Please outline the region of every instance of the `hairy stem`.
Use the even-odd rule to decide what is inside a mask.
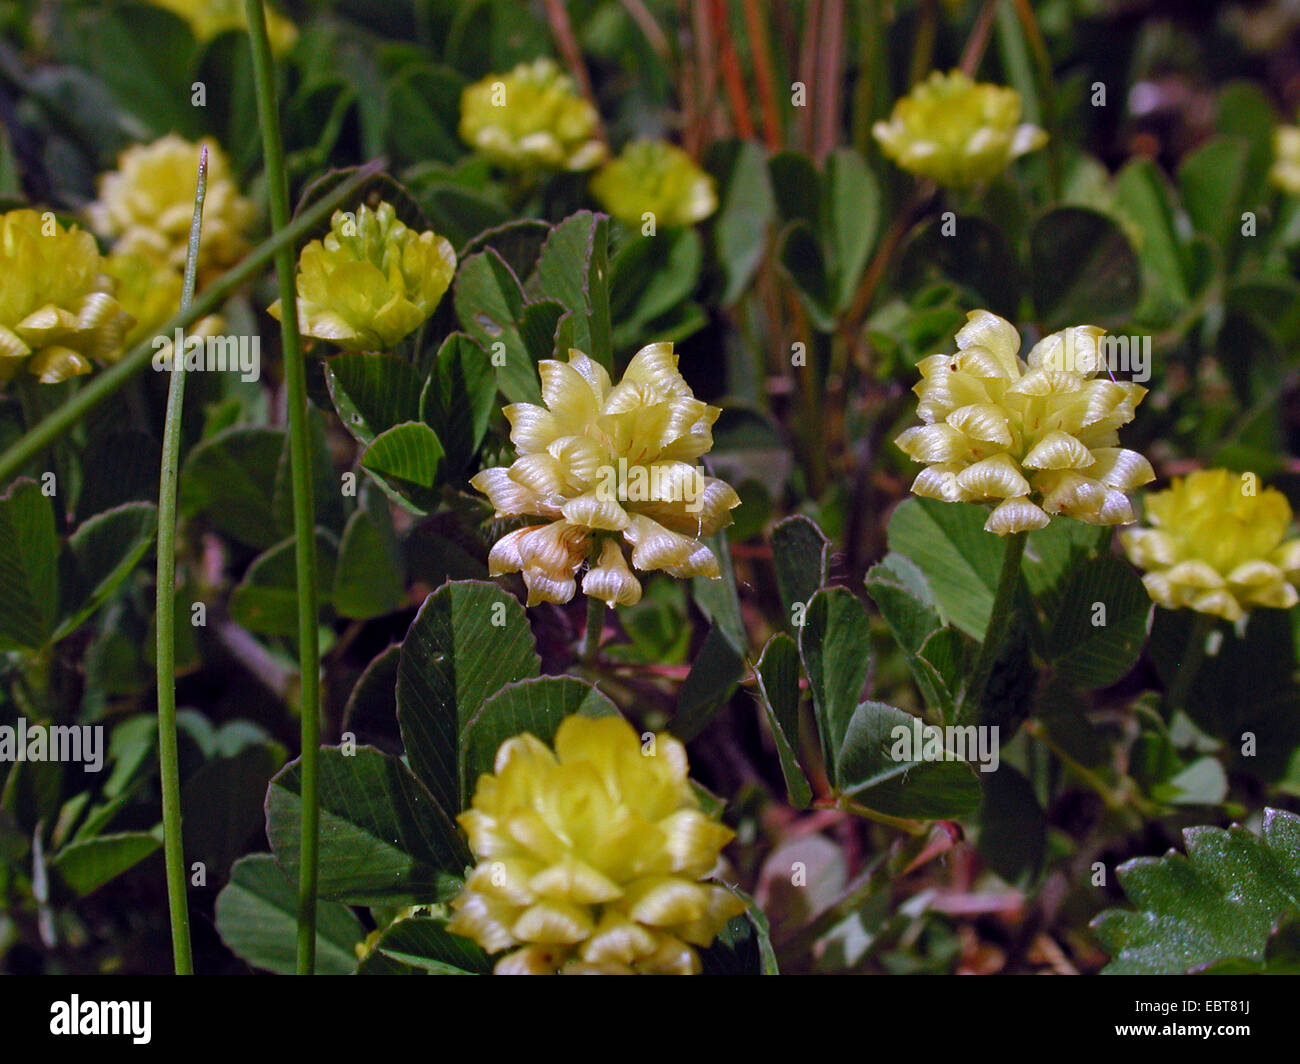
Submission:
[[[183,347],[174,347],[164,423],[159,493],[156,586],[156,672],[158,715],[158,746],[161,784],[165,866],[175,971],[179,975],[193,974],[183,847],[175,679],[175,589],[177,508],[185,371]],[[207,147],[200,150],[194,206],[180,306],[183,313],[193,303],[207,176]]]

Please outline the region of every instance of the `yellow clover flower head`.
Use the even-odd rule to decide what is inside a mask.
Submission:
[[[907,455],[926,465],[911,487],[917,495],[948,501],[995,502],[984,529],[999,535],[1045,527],[1053,514],[1063,514],[1091,524],[1116,525],[1135,520],[1127,492],[1155,478],[1149,462],[1139,453],[1118,447],[1118,428],[1130,421],[1146,390],[1139,385],[1095,376],[1105,363],[1100,327],[1078,326],[1045,337],[1020,359],[1020,335],[1008,322],[986,310],[976,310],[956,335],[957,353],[931,355],[917,363],[923,379],[915,386],[922,425],[905,430],[895,442]]]
[[[458,818],[477,861],[457,899],[447,929],[476,941],[490,953],[510,951],[495,964],[496,974],[697,974],[702,966],[694,947],[708,947],[729,919],[743,912],[746,904],[722,886],[703,882],[734,833],[705,815],[689,783],[687,754],[679,740],[662,733],[643,746],[632,726],[621,718],[569,716],[561,723],[552,750],[529,733],[504,741],[497,754],[493,772],[479,777],[471,808]]]
[[[326,340],[346,349],[375,351],[392,348],[430,316],[453,280],[457,259],[449,240],[431,231],[416,233],[397,218],[393,205],[383,201],[373,210],[362,204],[355,213],[336,211],[331,220],[331,232],[322,239],[310,242],[301,252],[297,279],[299,328],[304,335]],[[279,299],[268,310],[279,321],[281,307]]]
[[[986,83],[977,83],[958,70],[946,74],[936,71],[896,103],[889,120],[876,122],[872,132],[888,156],[904,169],[947,186],[965,186],[997,176],[1018,156],[1043,147],[1048,135],[1033,124],[1021,123],[1022,97],[1013,89]]]
[[[1188,608],[1236,622],[1254,607],[1289,608],[1300,601],[1295,584],[1300,583],[1300,538],[1286,539],[1292,520],[1291,506],[1283,493],[1269,487],[1256,494],[1254,474],[1239,474],[1223,469],[1207,469],[1173,481],[1169,489],[1145,497],[1145,516],[1151,526],[1122,531],[1119,537],[1131,562],[1146,571],[1142,580],[1154,602],[1168,609]]]
[[[221,147],[210,137],[196,144],[171,133],[150,144],[130,147],[119,156],[117,171],[100,176],[98,200],[86,208],[91,227],[100,235],[113,241],[113,253],[140,255],[158,260],[180,272],[184,269],[192,220],[200,147],[208,148],[208,174],[198,266],[199,281],[236,263],[250,250],[246,235],[254,217],[254,206],[240,195]]]
[[[653,214],[656,225],[685,228],[708,217],[718,207],[714,178],[697,166],[687,153],[667,142],[654,140],[638,140],[629,144],[618,157],[607,163],[591,181],[591,192],[613,217],[631,227],[641,227],[647,212]]]
[[[188,22],[196,41],[205,42],[221,33],[231,30],[246,32],[248,27],[244,0],[147,0],[153,5],[170,11]],[[279,13],[271,5],[264,5],[268,37],[273,52],[277,55],[287,52],[297,39],[297,29],[293,22]]]
[[[712,425],[722,411],[695,398],[679,371],[672,343],[653,343],[640,350],[630,362],[620,383],[614,387],[605,369],[579,350],[570,350],[568,363],[546,359],[539,364],[544,407],[522,402],[504,408],[519,457],[511,466],[484,469],[470,483],[490,499],[498,518],[532,517],[544,519],[504,535],[490,551],[489,573],[522,572],[531,605],[541,601],[565,603],[575,595],[577,570],[589,559],[594,561],[581,582],[584,594],[611,604],[633,605],[641,598],[641,584],[624,559],[623,544],[631,548],[631,565],[642,571],[663,570],[676,577],[720,576],[718,560],[701,540],[731,522],[730,512],[741,500],[724,481],[704,475],[696,460],[712,449]]]
[[[1289,195],[1300,195],[1300,126],[1278,126],[1274,132],[1274,161],[1269,172],[1270,181]]]
[[[83,230],[62,227],[52,214],[23,208],[0,215],[0,357],[0,381],[8,380],[24,369],[44,383],[55,383],[92,370],[91,360],[109,364],[120,359],[124,338],[133,321],[115,298],[115,283],[108,273],[93,236]]]
[[[545,170],[584,171],[598,165],[606,156],[606,148],[598,136],[598,116],[593,106],[576,92],[573,81],[551,60],[545,57],[518,65],[509,74],[494,74],[466,87],[462,94],[459,132],[462,139],[504,169],[514,171]]]

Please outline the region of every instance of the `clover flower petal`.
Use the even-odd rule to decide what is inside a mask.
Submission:
[[[956,69],[948,74],[936,71],[896,103],[889,120],[877,122],[872,131],[885,153],[904,169],[947,186],[965,186],[997,176],[1018,156],[1043,147],[1048,135],[1036,126],[1021,122],[1021,96],[1013,89],[974,81]]]
[[[712,177],[697,166],[687,153],[666,141],[636,140],[627,145],[619,156],[606,163],[590,182],[591,193],[612,216],[629,227],[638,228],[644,224],[646,214],[652,215],[656,226],[685,227],[707,218],[717,207],[716,189]]]
[[[160,261],[180,272],[184,269],[192,220],[197,168],[202,145],[208,148],[208,173],[198,265],[199,283],[239,261],[249,250],[247,234],[254,217],[254,206],[240,195],[220,146],[210,138],[195,144],[171,133],[149,144],[133,146],[120,153],[117,170],[99,177],[99,199],[87,207],[86,214],[92,229],[101,236],[112,240],[114,254],[135,254]]]
[[[606,148],[597,135],[598,115],[590,103],[577,94],[572,81],[551,59],[543,57],[529,63],[520,64],[507,74],[493,74],[465,88],[461,100],[460,138],[504,169],[512,171],[559,170],[584,171],[598,165],[606,156]]]
[[[1054,513],[1095,524],[1123,524],[1135,519],[1126,492],[1154,479],[1154,471],[1143,455],[1117,446],[1117,428],[1130,421],[1146,390],[1135,384],[1094,378],[1105,363],[1101,328],[1078,326],[1045,337],[1020,360],[1020,336],[1006,320],[983,310],[969,313],[968,322],[956,335],[957,353],[928,356],[918,364],[922,379],[915,387],[921,424],[904,430],[894,441],[905,454],[926,466],[911,485],[915,495],[951,502],[995,502],[985,530],[1001,535],[1044,527]]]
[[[712,426],[720,411],[696,399],[679,372],[672,344],[650,344],[635,355],[617,386],[602,367],[583,352],[571,349],[568,362],[546,360],[539,365],[543,406],[519,402],[504,408],[518,456],[510,466],[484,469],[471,479],[471,485],[488,497],[498,518],[540,518],[546,521],[509,532],[498,540],[489,554],[489,573],[522,572],[530,602],[568,602],[576,592],[578,570],[590,564],[581,584],[584,594],[611,604],[632,605],[641,598],[641,584],[632,570],[661,570],[680,578],[721,575],[718,560],[702,540],[728,524],[740,498],[725,481],[704,475],[696,460],[712,447]]]
[[[1150,526],[1124,530],[1119,538],[1131,562],[1146,572],[1142,580],[1154,602],[1169,609],[1188,608],[1236,622],[1254,608],[1289,608],[1300,601],[1296,586],[1300,581],[1300,538],[1287,538],[1292,519],[1291,506],[1282,492],[1269,488],[1256,492],[1254,474],[1240,475],[1224,469],[1204,469],[1174,480],[1167,490],[1150,495],[1145,500],[1146,519]]]
[[[0,318],[0,382],[26,371],[43,383],[54,383],[92,371],[92,362],[113,363],[121,356],[125,338],[134,321],[115,298],[116,282],[109,274],[91,234],[75,228],[65,229],[52,215],[22,208],[0,215]]]
[[[153,5],[170,11],[188,22],[196,41],[205,42],[224,32],[233,31],[246,32],[248,28],[245,6],[240,0],[147,0]],[[269,43],[276,56],[287,52],[297,39],[297,29],[293,22],[269,6],[264,6]]]
[[[1273,133],[1274,160],[1269,171],[1270,182],[1290,195],[1300,195],[1300,126],[1278,126]]]
[[[709,946],[728,920],[744,911],[744,903],[723,886],[705,882],[734,833],[705,815],[690,784],[685,750],[677,739],[663,734],[645,747],[634,729],[622,718],[569,716],[561,724],[551,749],[529,733],[506,740],[498,750],[493,774],[480,775],[470,809],[459,817],[477,862],[453,905],[448,930],[473,939],[491,953],[506,953],[495,963],[496,974],[608,973],[695,974],[701,970],[696,948]]]
[[[300,254],[297,283],[299,327],[303,335],[324,339],[348,350],[389,350],[429,318],[452,281],[457,259],[449,241],[431,231],[416,233],[397,218],[393,205],[383,201],[374,210],[363,204],[354,214],[337,210],[331,220],[331,233],[306,245]],[[282,310],[279,299],[267,309],[279,321]]]

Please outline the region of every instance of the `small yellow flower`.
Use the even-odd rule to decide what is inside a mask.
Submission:
[[[1126,492],[1155,478],[1151,466],[1141,454],[1118,447],[1118,428],[1129,422],[1147,390],[1136,384],[1094,377],[1104,364],[1101,328],[1080,325],[1045,337],[1021,361],[1019,334],[1007,321],[983,309],[968,314],[968,323],[956,335],[957,353],[928,356],[917,364],[923,378],[914,389],[919,398],[918,415],[925,424],[905,430],[895,442],[908,456],[927,465],[911,487],[917,495],[949,501],[997,502],[984,527],[1000,535],[1047,526],[1050,514],[1064,514],[1091,524],[1114,525],[1135,520]]]
[[[205,42],[221,33],[231,30],[246,32],[248,27],[244,0],[147,0],[152,4],[170,11],[188,22],[196,41]],[[271,5],[264,5],[268,37],[273,52],[277,55],[287,52],[297,39],[297,29],[293,22],[280,14]]]
[[[22,208],[0,215],[0,344],[0,381],[8,380],[24,369],[44,383],[55,383],[92,370],[91,360],[109,364],[120,359],[124,337],[133,322],[114,296],[115,282],[105,271],[105,263],[92,236],[83,230],[63,228],[52,215]]]
[[[1119,536],[1131,562],[1146,571],[1143,581],[1153,602],[1169,609],[1188,608],[1236,622],[1254,607],[1289,608],[1300,601],[1295,584],[1300,583],[1300,538],[1286,539],[1292,520],[1291,506],[1282,492],[1269,488],[1255,494],[1255,477],[1212,468],[1174,479],[1169,489],[1145,497],[1145,516],[1153,527],[1125,530]]]
[[[113,254],[104,259],[106,272],[117,281],[117,297],[122,306],[135,320],[135,324],[125,337],[123,347],[129,349],[144,338],[153,336],[158,328],[178,312],[184,279],[175,270],[155,260],[134,254]]]
[[[1300,126],[1278,126],[1274,132],[1274,161],[1269,172],[1270,181],[1289,195],[1300,195]]]
[[[695,948],[709,945],[729,919],[744,912],[745,904],[724,887],[703,882],[734,833],[704,814],[689,783],[687,755],[680,741],[663,733],[644,746],[633,728],[622,718],[569,716],[560,724],[553,750],[527,732],[501,744],[492,774],[480,775],[471,808],[459,817],[477,861],[453,907],[447,930],[473,939],[490,953],[511,950],[495,964],[496,974],[698,974],[701,966]]]
[[[100,176],[98,200],[87,208],[88,221],[97,234],[113,240],[112,252],[120,254],[135,254],[156,260],[180,272],[184,269],[194,208],[194,199],[201,145],[208,147],[208,171],[198,269],[199,282],[237,262],[250,250],[246,235],[255,214],[252,204],[241,196],[228,168],[227,158],[213,139],[193,144],[171,133],[150,144],[130,147],[119,156],[117,171]]]
[[[493,74],[465,88],[461,101],[460,137],[503,169],[514,171],[551,170],[583,171],[598,165],[606,155],[606,147],[597,135],[598,115],[590,103],[577,94],[571,79],[549,58],[540,58],[530,63],[520,64],[507,74]]]
[[[642,571],[663,570],[679,578],[720,575],[718,560],[700,540],[730,523],[730,510],[741,502],[732,487],[704,474],[696,461],[713,447],[711,428],[721,410],[696,399],[677,369],[678,358],[670,343],[654,343],[636,353],[617,387],[602,366],[578,350],[570,350],[568,363],[548,359],[539,363],[544,407],[521,402],[504,408],[519,457],[511,466],[484,469],[470,483],[489,498],[499,518],[532,517],[547,520],[510,532],[495,543],[488,560],[491,575],[521,571],[529,592],[529,602],[568,602],[576,592],[576,573],[584,561],[595,558],[582,583],[583,593],[608,603],[630,605],[640,600],[641,585],[624,560],[622,541],[631,547],[631,565]]]
[[[997,176],[1018,156],[1043,147],[1048,135],[1033,124],[1021,123],[1021,96],[1013,89],[974,81],[956,69],[948,74],[936,71],[896,103],[889,121],[877,121],[872,131],[885,153],[904,169],[947,186],[965,186]]]
[[[391,348],[428,319],[449,286],[456,270],[456,257],[450,242],[430,230],[418,234],[399,220],[391,203],[382,201],[374,211],[363,204],[354,214],[337,210],[331,219],[331,232],[322,240],[311,241],[301,252],[297,282],[299,328],[305,334],[353,350],[383,350]],[[281,307],[279,299],[268,310],[279,321]]]
[[[607,163],[591,181],[591,192],[613,217],[631,227],[642,227],[646,212],[653,214],[656,225],[669,227],[685,227],[707,218],[717,207],[715,185],[711,176],[699,168],[684,151],[664,141],[640,140],[629,144],[618,157]]]

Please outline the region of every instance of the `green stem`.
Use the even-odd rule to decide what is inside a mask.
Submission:
[[[980,706],[999,651],[1011,621],[1020,574],[1022,559],[1028,536],[1026,530],[1007,535],[1001,571],[984,639],[971,672],[957,716],[959,722],[968,719],[972,711],[976,711]]]
[[[1178,670],[1166,693],[1166,705],[1171,711],[1181,709],[1206,653],[1206,644],[1216,625],[1216,617],[1210,614],[1196,613]]]
[[[185,875],[176,712],[175,661],[175,591],[177,506],[185,371],[183,346],[174,348],[164,424],[159,494],[156,595],[156,668],[158,715],[158,737],[164,834],[165,864],[175,971],[179,975],[193,974]],[[180,307],[184,312],[193,302],[207,175],[207,147],[200,150],[194,206]]]
[[[580,660],[584,663],[588,663],[594,660],[598,650],[605,617],[606,603],[594,597],[587,597],[587,605],[586,624],[580,654]]]
[[[312,974],[314,968],[319,819],[318,775],[320,690],[319,685],[318,608],[306,377],[296,311],[295,257],[292,245],[284,244],[275,254],[281,304],[286,310],[282,317],[282,345],[288,407],[297,589],[299,658],[301,691],[301,824],[297,962],[298,974]],[[245,0],[251,41],[272,231],[281,231],[289,226],[289,196],[277,107],[274,70],[261,0]]]
[[[305,211],[286,229],[277,232],[195,298],[188,309],[180,311],[154,334],[170,337],[177,328],[185,329],[202,317],[213,312],[237,289],[259,273],[280,250],[294,247],[299,239],[312,231],[338,207],[347,201],[382,168],[381,161],[363,167]],[[16,476],[26,464],[83,418],[91,410],[111,397],[150,363],[155,350],[151,336],[143,339],[116,364],[99,373],[57,409],[0,454],[0,486]]]

